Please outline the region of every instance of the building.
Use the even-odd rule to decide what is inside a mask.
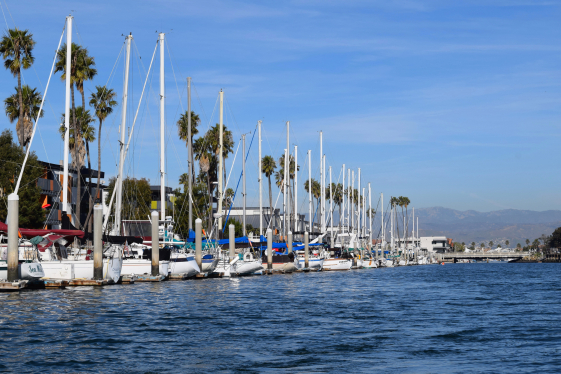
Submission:
[[[64,173],[64,169],[62,163],[56,164],[40,161],[44,169],[43,177],[37,180],[37,185],[41,190],[41,203],[46,212],[46,217],[45,228],[51,228],[56,229],[61,228],[61,222],[62,212],[61,208],[62,196],[62,188]],[[86,168],[81,168],[81,175],[82,179],[81,188],[81,193],[82,199],[80,207],[81,219],[82,223],[86,220],[89,210],[89,197],[95,194],[97,186],[97,178],[104,178],[104,172]],[[76,208],[78,199],[77,186],[77,170],[69,166],[68,189],[68,199],[72,212],[76,212]],[[99,196],[102,195],[106,187],[101,179],[100,192],[94,201],[100,201]],[[88,183],[90,176],[92,179],[92,184],[88,194]],[[74,222],[75,215],[72,220]]]
[[[444,236],[436,236],[434,237],[420,237],[420,244],[421,250],[426,250],[424,251],[430,252],[443,253],[451,250],[451,246],[450,246],[448,238]]]

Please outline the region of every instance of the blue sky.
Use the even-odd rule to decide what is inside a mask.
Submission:
[[[363,170],[363,181],[371,183],[375,203],[378,194],[408,196],[415,207],[443,206],[456,209],[487,211],[508,208],[538,210],[561,209],[558,145],[560,140],[561,98],[561,1],[289,1],[285,2],[217,1],[100,1],[94,2],[0,0],[8,25],[31,30],[36,41],[34,68],[24,71],[24,81],[43,92],[66,15],[74,12],[74,40],[86,46],[97,61],[98,77],[85,87],[88,95],[95,85],[108,83],[122,97],[123,57],[118,58],[126,34],[132,31],[135,41],[129,119],[136,108],[144,78],[159,32],[166,32],[166,78],[167,170],[168,184],[178,186],[178,176],[186,170],[186,145],[177,139],[175,123],[180,112],[186,108],[185,77],[193,77],[193,109],[202,116],[201,131],[218,121],[217,110],[212,117],[219,90],[224,88],[226,101],[225,122],[238,141],[241,134],[255,130],[257,120],[263,120],[263,153],[280,157],[286,145],[284,121],[291,121],[291,148],[298,144],[302,183],[307,175],[306,151],[312,149],[312,172],[317,179],[319,160],[319,130],[324,131],[324,151],[333,170],[333,180],[337,182],[342,164]],[[158,60],[147,104],[143,108],[127,174],[136,177],[146,177],[158,185]],[[55,74],[48,92],[44,118],[39,121],[40,133],[32,146],[41,159],[56,163],[62,159],[62,142],[57,132],[64,105],[64,85]],[[103,126],[102,169],[109,175],[115,175],[120,109]],[[257,204],[257,147],[254,143],[248,163],[248,204]],[[0,71],[0,98],[10,95],[17,81],[5,70]],[[238,154],[230,186],[236,182],[242,165]],[[307,212],[304,190],[299,190],[299,205]],[[0,128],[15,128],[2,114]],[[91,156],[97,159],[96,145]],[[267,202],[267,183],[263,195]],[[233,156],[226,163],[231,168]]]

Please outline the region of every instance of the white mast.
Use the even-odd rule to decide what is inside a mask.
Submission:
[[[358,168],[358,184],[357,188],[358,196],[358,205],[357,226],[357,236],[360,237],[362,236],[362,227],[361,220],[362,216],[361,197],[361,168]]]
[[[352,205],[351,196],[351,170],[349,167],[348,172],[348,176],[347,197],[347,202],[348,200],[347,209],[347,232],[350,233],[351,231],[351,203]]]
[[[128,87],[130,59],[130,51],[132,38],[132,34],[126,37],[125,77],[123,89],[122,107],[120,133],[120,151],[119,172],[116,183],[117,184],[115,218],[115,228],[114,233],[119,236],[121,232],[121,223],[122,219],[121,215],[122,209],[122,196],[123,174],[125,159],[125,143],[126,121],[128,97]]]
[[[298,147],[295,145],[294,147],[295,167],[294,198],[294,209],[293,213],[295,218],[294,223],[294,232],[299,231],[298,228],[298,208],[297,204],[298,202],[297,198],[298,184],[298,180],[297,175],[298,171],[297,156]]]
[[[308,182],[309,198],[309,232],[313,232],[313,228],[312,221],[313,223],[312,208],[312,191],[311,164],[311,150],[308,150],[308,154],[309,174]]]
[[[242,187],[243,193],[242,191],[243,199],[243,229],[242,227],[243,236],[246,236],[246,176],[245,165],[246,161],[245,140],[245,134],[243,134],[242,137],[242,156],[243,154],[242,161],[242,175],[243,179],[242,183]]]
[[[288,151],[286,148],[284,151],[285,160],[284,158],[284,163],[283,188],[283,216],[284,226],[283,235],[286,239],[287,232],[288,234],[287,223],[287,192],[288,192],[286,187],[287,183],[287,172],[288,166],[287,168]]]
[[[321,130],[320,133],[320,199],[319,216],[320,230],[323,234],[324,230],[324,197],[325,199],[324,192],[324,187],[323,182],[324,184],[323,175],[323,134]]]
[[[323,175],[322,180],[323,186],[322,190],[323,202],[323,212],[322,216],[323,220],[323,225],[322,232],[325,233],[327,229],[326,224],[327,224],[326,207],[326,198],[325,194],[326,184],[326,157],[327,156],[323,155],[323,160],[322,165]]]
[[[290,158],[289,135],[289,121],[287,121],[286,126],[287,138],[286,136],[287,143],[285,161],[285,176],[286,176],[285,180],[286,186],[285,190],[287,198],[286,201],[287,201],[285,215],[288,215],[287,222],[286,220],[288,229],[286,231],[286,235],[288,235],[288,232],[291,231],[291,225],[290,202],[289,198],[290,194],[290,162],[289,158]]]
[[[384,216],[384,208],[383,193],[381,193],[381,218],[382,236],[381,234],[382,245],[385,245],[385,235]]]
[[[161,220],[165,220],[166,205],[165,180],[165,92],[164,47],[164,33],[159,33],[160,49],[160,166],[161,208]]]
[[[365,189],[363,186],[362,191],[362,198],[361,196],[362,204],[361,213],[362,217],[361,234],[362,237],[368,236],[366,234],[366,198]]]
[[[369,243],[368,247],[370,248],[372,244],[372,212],[371,193],[371,186],[369,182],[368,185],[368,194],[369,206],[368,210],[369,222],[369,229],[368,231]]]
[[[344,232],[344,228],[345,222],[344,218],[345,216],[345,198],[344,194],[345,188],[345,164],[343,164],[342,177],[342,217],[339,217],[340,227],[342,221],[342,232]]]
[[[70,114],[70,97],[71,61],[72,30],[72,23],[73,17],[69,15],[66,19],[67,23],[67,40],[66,44],[67,48],[66,57],[66,75],[65,114],[65,123],[64,146],[64,162],[63,166],[64,170],[63,181],[63,191],[62,214],[66,214],[70,211],[68,204],[68,166],[69,144]]]
[[[352,185],[350,197],[351,205],[352,209],[351,214],[351,228],[352,232],[354,232],[355,224],[355,214],[354,195],[354,178],[355,180],[354,173],[354,169],[352,172]]]
[[[415,244],[415,211],[413,206],[412,221],[413,225],[412,230],[412,242],[414,246]]]
[[[263,219],[262,221],[263,216],[262,209],[263,211],[262,194],[262,160],[261,137],[261,128],[262,122],[260,119],[258,122],[258,132],[259,142],[258,147],[259,151],[258,170],[259,179],[258,177],[259,185],[259,234],[260,238],[263,233],[262,229],[263,225]]]
[[[220,232],[222,229],[222,208],[223,186],[223,92],[221,88],[220,95],[220,103],[219,126],[219,158],[218,181],[218,204],[217,208],[218,222],[218,231]]]
[[[394,247],[394,232],[393,228],[394,220],[393,218],[394,214],[394,210],[392,205],[390,208],[390,229],[391,243],[390,250],[393,251]]]
[[[332,180],[332,168],[330,165],[329,170],[329,181],[330,205],[330,219],[331,243],[333,244],[334,242],[333,229],[333,201]],[[331,245],[331,248],[335,246]]]
[[[193,227],[192,222],[192,182],[194,171],[192,156],[192,144],[191,139],[192,135],[191,128],[191,77],[188,77],[187,80],[188,108],[188,145],[188,169],[189,167],[188,176],[188,201],[189,215],[188,226],[189,234]]]

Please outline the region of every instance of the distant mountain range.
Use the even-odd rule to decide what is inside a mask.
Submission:
[[[510,240],[510,247],[515,247],[517,243],[525,245],[525,239],[533,240],[543,235],[550,235],[557,227],[561,227],[561,210],[534,211],[509,209],[489,212],[461,211],[440,207],[415,209],[415,214],[419,219],[419,235],[424,236],[445,236],[451,238],[456,242],[463,242],[467,244],[473,242],[479,243],[492,241],[496,244],[500,243],[504,246],[506,240]]]

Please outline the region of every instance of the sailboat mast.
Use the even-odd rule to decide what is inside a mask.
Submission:
[[[368,194],[369,206],[368,210],[369,220],[369,228],[368,232],[369,242],[368,248],[370,248],[372,244],[372,211],[371,192],[371,186],[369,182],[368,185]]]
[[[326,157],[327,156],[323,155],[322,166],[323,173],[322,180],[323,186],[322,190],[323,202],[323,212],[322,217],[323,221],[322,228],[322,233],[325,233],[327,229],[326,224],[327,226],[326,205],[326,198],[325,194],[326,184]]]
[[[348,176],[347,195],[347,232],[350,233],[351,231],[351,203],[352,205],[351,196],[351,172],[350,167],[347,172],[348,172]]]
[[[285,176],[286,176],[285,180],[286,186],[285,190],[287,198],[287,202],[286,207],[285,216],[288,215],[287,221],[287,225],[288,229],[287,229],[285,234],[288,235],[288,233],[291,229],[290,198],[289,200],[290,194],[290,158],[289,135],[289,130],[290,124],[288,120],[286,123],[287,138],[286,136],[287,141],[285,161]]]
[[[222,223],[222,208],[223,186],[223,92],[221,89],[220,94],[219,131],[219,157],[218,180],[218,204],[217,208],[218,222],[219,233],[223,226]]]
[[[297,176],[298,170],[298,163],[297,156],[298,148],[295,144],[294,149],[295,161],[294,192],[294,208],[293,213],[295,218],[294,219],[294,232],[298,231],[298,209],[297,202],[298,180]]]
[[[361,168],[358,168],[358,204],[357,209],[358,207],[357,224],[357,236],[360,237],[362,236],[362,229],[361,220],[362,216],[361,197]]]
[[[259,155],[258,165],[259,185],[259,236],[263,235],[263,214],[262,209],[263,211],[262,192],[262,160],[261,137],[261,130],[262,122],[260,119],[258,122],[258,135],[259,139],[258,143]]]
[[[352,232],[354,232],[355,226],[355,213],[354,194],[354,184],[355,180],[354,169],[352,172],[352,182],[351,180],[352,185],[350,197],[351,201],[351,228]]]
[[[72,23],[73,17],[71,16],[66,17],[67,24],[66,45],[67,49],[66,54],[66,77],[65,86],[66,90],[65,99],[65,123],[64,146],[63,182],[62,211],[63,215],[69,213],[68,200],[68,176],[69,172],[68,168],[69,142],[70,118],[70,99],[71,91],[70,93],[71,65],[71,56],[72,34]]]
[[[166,200],[165,185],[165,81],[164,58],[164,33],[159,33],[160,51],[160,166],[161,208],[161,220],[165,220],[165,216],[166,208],[165,204]]]
[[[343,233],[344,231],[345,219],[345,200],[346,200],[344,195],[345,187],[345,164],[343,164],[342,177],[342,192],[341,190],[342,196],[342,209],[341,214],[342,212],[342,217],[339,217],[339,226],[342,227]],[[342,226],[341,224],[342,221]]]
[[[246,168],[245,161],[246,157],[245,144],[245,134],[243,134],[242,137],[242,152],[243,150],[242,156],[243,154],[242,161],[242,175],[243,179],[242,183],[243,205],[243,229],[242,227],[243,236],[246,236]]]
[[[309,206],[309,232],[313,232],[313,226],[312,205],[312,191],[311,164],[311,150],[308,150],[308,154],[309,174],[308,178]]]
[[[288,192],[286,187],[287,183],[286,181],[287,179],[287,172],[288,166],[287,168],[288,150],[284,148],[284,159],[285,163],[284,167],[283,184],[283,223],[284,221],[283,230],[283,235],[286,239],[287,232],[288,234],[287,223],[287,192]]]
[[[362,191],[362,206],[361,211],[362,219],[361,232],[361,236],[364,237],[366,236],[366,198],[365,189],[363,186]]]
[[[323,234],[324,230],[324,201],[325,195],[324,197],[323,172],[323,134],[321,130],[320,132],[320,206],[318,210],[319,212],[319,218],[318,222],[320,223],[320,230]]]
[[[385,243],[385,235],[384,216],[384,204],[383,193],[381,193],[381,218],[382,236],[381,238],[383,246]]]
[[[114,231],[116,235],[121,235],[122,208],[122,199],[123,195],[122,191],[125,156],[125,143],[126,121],[127,114],[128,92],[129,69],[130,63],[130,51],[132,38],[132,34],[126,37],[126,46],[125,69],[125,77],[123,91],[121,121],[120,132],[120,148],[119,171],[116,183],[117,183],[116,201],[115,220],[115,229]]]
[[[329,170],[329,182],[330,206],[330,221],[331,241],[331,248],[335,247],[334,246],[333,225],[333,200],[332,179],[332,168],[330,165]]]
[[[191,137],[192,139],[191,120],[191,77],[188,77],[187,79],[188,113],[187,125],[188,129],[188,170],[188,201],[189,217],[188,224],[189,234],[193,227],[192,224],[192,180],[194,173],[193,163],[192,156],[192,144]]]

